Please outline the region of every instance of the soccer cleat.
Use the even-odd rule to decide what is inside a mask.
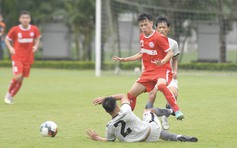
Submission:
[[[175,114],[177,120],[181,120],[184,119],[184,116],[182,112],[180,111],[176,111]]]
[[[4,102],[7,104],[13,104],[13,97],[7,92],[6,96],[5,97]]]
[[[162,121],[162,126],[164,130],[168,130],[169,128],[168,117],[164,116],[163,115],[161,119]]]
[[[198,138],[194,137],[186,136],[182,135],[178,135],[177,137],[177,141],[184,142],[198,142]]]

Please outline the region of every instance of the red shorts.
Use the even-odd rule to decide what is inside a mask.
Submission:
[[[22,74],[24,78],[25,77],[29,77],[31,65],[33,65],[27,62],[16,61],[12,61],[12,66],[13,74],[15,75]]]
[[[171,82],[172,78],[172,73],[168,70],[160,70],[158,73],[154,74],[146,72],[142,73],[142,74],[138,80],[136,81],[139,83],[140,83],[146,87],[146,91],[149,92],[154,88],[157,83],[157,80],[161,78],[165,79],[167,83],[167,85]]]

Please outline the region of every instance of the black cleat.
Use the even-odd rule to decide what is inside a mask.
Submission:
[[[194,137],[184,136],[182,135],[177,137],[177,141],[184,142],[198,142],[198,138]]]

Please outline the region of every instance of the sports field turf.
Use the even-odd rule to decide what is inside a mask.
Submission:
[[[94,97],[101,96],[105,96],[117,93],[126,93],[139,75],[135,74],[131,71],[122,71],[119,75],[115,75],[112,71],[102,72],[102,77],[95,77],[94,71],[66,70],[38,69],[32,69],[30,78],[25,80],[23,86],[20,91],[15,97],[15,104],[11,105],[6,105],[3,100],[12,75],[10,68],[0,68],[0,94],[2,101],[0,99],[0,148],[43,148],[50,147],[54,148],[58,147],[73,148],[87,148],[94,147],[99,148],[110,147],[123,147],[136,148],[143,147],[188,148],[208,148],[213,147],[217,148],[221,147],[232,148],[237,148],[237,110],[237,72],[181,71],[179,73],[179,95],[178,102],[185,116],[184,121],[178,121],[173,117],[169,118],[170,124],[170,132],[189,135],[197,136],[200,140],[196,143],[166,142],[162,141],[154,143],[122,143],[117,141],[113,143],[107,143],[92,141],[86,137],[86,130],[89,128],[96,130],[99,134],[104,136],[105,126],[110,117],[104,111],[101,106],[93,106],[91,102]],[[41,137],[39,131],[40,124],[47,120],[51,120],[57,123],[59,130],[55,138]],[[142,112],[147,98],[147,94],[142,94],[138,99],[135,114],[142,118]],[[155,106],[163,107],[165,103],[163,96],[159,94]]]

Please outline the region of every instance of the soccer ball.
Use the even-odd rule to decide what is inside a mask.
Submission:
[[[55,137],[57,133],[58,129],[56,123],[52,121],[47,121],[43,123],[42,123],[40,127],[40,134],[45,137]]]

